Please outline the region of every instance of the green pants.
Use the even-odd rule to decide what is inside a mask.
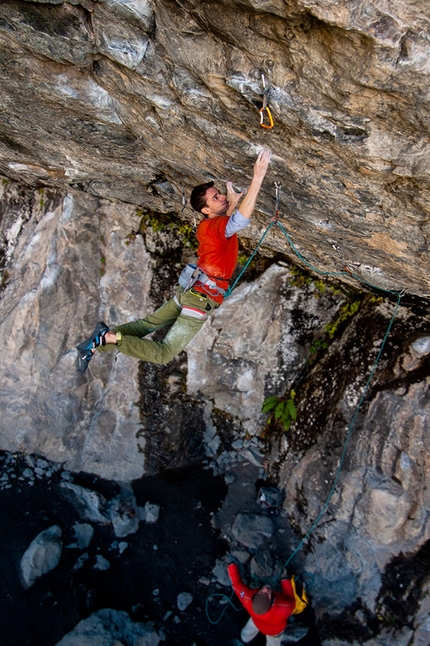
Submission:
[[[207,317],[219,304],[212,300],[191,290],[184,293],[182,288],[178,287],[174,298],[162,305],[158,310],[142,319],[117,326],[117,345],[110,344],[96,348],[101,352],[108,352],[116,349],[122,353],[135,358],[152,363],[165,365],[181,352],[200,330]],[[142,338],[151,333],[168,326],[173,326],[162,341],[154,341]]]

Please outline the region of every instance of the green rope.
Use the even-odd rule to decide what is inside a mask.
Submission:
[[[312,270],[321,275],[332,276],[344,276],[351,277],[351,276],[361,283],[366,285],[374,289],[395,295],[403,294],[402,290],[400,292],[393,290],[387,289],[374,285],[357,275],[351,272],[342,270],[343,271],[332,272],[318,269],[306,260],[299,252],[282,224],[278,221],[276,221],[276,225],[280,228],[287,240],[292,250],[302,262]]]
[[[299,552],[310,537],[325,513],[329,505],[338,483],[345,459],[348,445],[360,410],[377,367],[390,332],[398,311],[403,294],[400,293],[395,307],[387,328],[381,345],[364,388],[349,425],[340,460],[338,465],[333,483],[327,498],[321,510],[304,537],[302,538],[297,547],[283,564],[282,571],[287,567],[297,553]],[[253,582],[259,586],[266,584],[270,582],[272,586],[278,582],[281,578],[282,574],[277,576],[265,578],[253,577]],[[210,597],[208,597],[206,604],[206,612],[208,620],[214,624],[219,622],[224,614],[228,606],[228,603],[216,621],[211,620],[208,613],[207,607]],[[237,610],[231,600],[233,595],[228,599],[232,606]],[[313,583],[313,575],[307,572],[302,574],[312,577]],[[210,595],[213,596],[226,596],[224,595]]]
[[[384,347],[389,335],[391,328],[396,317],[402,296],[403,295],[399,293],[397,302],[386,331],[380,348],[368,378],[364,389],[356,408],[353,416],[349,425],[340,460],[332,486],[328,496],[320,512],[310,528],[297,547],[284,564],[285,569],[293,558],[301,549],[312,533],[318,524],[328,507],[338,482],[345,458],[348,445],[350,440],[351,434],[371,381],[382,354]]]
[[[240,609],[236,607],[232,600],[235,594],[233,591],[230,597],[222,593],[214,593],[208,596],[206,600],[205,610],[208,621],[213,625],[218,624],[221,620],[229,605],[231,605],[235,611],[239,612],[243,609],[241,605]],[[209,614],[209,607],[208,609],[210,599],[214,598],[219,597],[223,598],[227,600],[226,604],[219,616],[216,620],[212,619]]]
[[[301,261],[313,271],[321,275],[337,277],[342,276],[352,277],[361,283],[371,288],[397,296],[397,302],[386,331],[380,348],[348,428],[341,456],[332,486],[322,509],[306,534],[301,540],[297,547],[285,562],[282,569],[286,568],[294,557],[298,553],[314,531],[329,505],[336,488],[344,463],[347,449],[357,417],[382,354],[385,345],[397,314],[401,299],[406,292],[387,289],[374,285],[354,273],[347,271],[332,272],[319,269],[314,266],[303,257],[297,249],[284,227],[278,220],[278,204],[275,211],[275,217],[264,232],[251,256],[233,284],[227,291],[225,297],[229,297],[239,281],[252,261],[267,234],[273,226],[278,226],[286,238],[292,250]],[[218,623],[221,619],[229,604],[223,610],[219,618],[215,621],[211,620],[209,616],[207,606],[210,598],[216,596],[227,596],[225,595],[211,595],[206,601],[206,612],[208,619],[211,623]],[[231,600],[233,595],[227,600],[237,610]],[[280,579],[281,575],[277,575],[276,582]]]
[[[226,298],[231,295],[233,290],[252,261],[263,241],[266,236],[271,228],[275,225],[275,221],[272,221],[267,228],[260,239],[254,251],[246,263],[244,267],[237,278],[234,282],[232,286],[228,288],[226,292],[225,297]]]
[[[334,272],[319,269],[306,260],[297,249],[283,225],[278,220],[276,216],[268,226],[261,237],[255,249],[231,287],[228,288],[225,295],[225,298],[229,297],[252,261],[263,242],[265,237],[273,226],[277,226],[283,233],[292,250],[302,263],[318,274],[321,275],[336,277],[352,277],[359,282],[373,289],[374,289],[397,296],[404,295],[403,291],[397,291],[383,288],[367,281],[353,272],[343,270]]]

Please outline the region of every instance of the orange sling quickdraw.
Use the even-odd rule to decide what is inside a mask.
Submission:
[[[264,107],[266,108],[261,108],[260,111],[260,124],[263,128],[267,129],[271,129],[274,127],[274,123],[273,118],[271,114],[271,112],[268,106]],[[264,121],[264,114],[265,112],[269,120],[269,125],[265,124]]]
[[[260,126],[266,129],[272,129],[274,126],[274,122],[269,106],[269,102],[268,95],[271,87],[266,86],[265,76],[262,73],[263,91],[263,107],[259,110],[260,114]],[[269,121],[269,124],[264,123],[264,118],[266,115]]]

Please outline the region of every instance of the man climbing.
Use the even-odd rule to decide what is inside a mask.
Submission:
[[[249,223],[262,182],[266,174],[271,155],[268,151],[263,150],[258,154],[254,167],[253,177],[247,192],[240,205],[240,212],[236,207],[243,193],[235,193],[231,182],[227,182],[227,196],[221,194],[212,181],[193,188],[190,199],[191,207],[205,216],[197,230],[198,247],[197,251],[198,261],[197,266],[187,265],[180,278],[180,284],[174,297],[145,318],[117,326],[113,332],[102,322],[97,324],[91,336],[77,346],[77,371],[81,374],[85,372],[96,348],[101,352],[116,350],[141,360],[159,364],[166,364],[183,350],[201,328],[210,313],[222,303],[229,281],[237,264],[238,252],[237,233]],[[168,326],[172,326],[163,341],[152,341],[142,337]]]
[[[294,594],[294,580],[285,579],[281,581],[282,593],[273,590],[267,585],[260,588],[250,588],[243,584],[238,567],[234,562],[228,566],[228,572],[235,593],[244,607],[251,616],[241,632],[241,638],[244,643],[249,643],[260,632],[266,636],[266,646],[280,646],[289,616],[302,611],[307,603]]]

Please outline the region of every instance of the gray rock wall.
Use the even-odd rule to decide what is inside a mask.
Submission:
[[[323,507],[333,480],[350,421],[378,351],[395,304],[343,291],[307,277],[284,263],[274,264],[251,284],[243,280],[176,362],[166,367],[146,366],[120,355],[95,356],[83,377],[76,374],[74,345],[99,317],[113,324],[140,316],[172,292],[177,263],[169,264],[166,257],[180,241],[169,227],[137,236],[142,215],[131,205],[101,199],[82,192],[34,191],[8,181],[2,184],[3,238],[10,254],[0,306],[3,380],[1,390],[0,440],[2,449],[40,454],[68,468],[122,481],[210,457],[218,472],[225,473],[232,454],[243,461],[245,453],[260,464],[257,445],[248,442],[254,436],[265,438],[269,474],[286,490],[285,511],[300,535],[305,534]],[[430,348],[428,319],[401,306],[365,402],[355,425],[337,488],[326,513],[310,539],[311,551],[303,550],[305,569],[316,574],[313,593],[319,617],[336,614],[362,597],[369,612],[378,612],[383,578],[393,559],[416,554],[429,538],[428,463],[428,383]],[[260,412],[265,396],[288,396],[292,388],[296,391],[297,419],[287,433],[275,424],[266,428],[268,415]],[[346,305],[361,303],[357,314],[339,323]],[[253,449],[235,453],[245,438]],[[328,348],[313,352],[325,338]],[[330,341],[327,330],[337,328],[337,333]]]
[[[430,509],[428,496],[429,414],[430,399],[428,384],[430,349],[428,345],[428,321],[417,318],[405,309],[400,309],[359,414],[354,415],[383,338],[383,320],[387,326],[395,306],[385,303],[360,312],[338,342],[334,343],[303,385],[297,419],[289,436],[281,437],[273,453],[286,494],[285,507],[294,524],[305,535],[321,512],[320,522],[306,542],[304,568],[315,575],[315,593],[318,598],[318,612],[330,616],[343,609],[348,598],[352,604],[359,598],[366,608],[386,619],[389,614],[383,602],[384,577],[395,557],[407,559],[419,551],[429,540]],[[398,602],[406,607],[417,590],[398,574]],[[341,465],[338,486],[332,491],[334,479]],[[346,455],[340,460],[348,436],[349,440]],[[426,346],[427,354],[418,354],[416,349]]]
[[[207,178],[232,179],[241,187],[247,184],[257,150],[266,145],[273,153],[272,165],[262,192],[252,238],[259,238],[274,212],[274,181],[282,182],[281,215],[299,251],[316,266],[332,272],[350,268],[366,280],[386,288],[405,289],[428,299],[429,174],[429,8],[427,2],[348,2],[302,1],[293,3],[278,2],[174,0],[39,2],[12,0],[0,2],[0,60],[2,79],[0,122],[0,172],[32,184],[80,188],[94,195],[147,206],[161,212],[181,209],[182,192]],[[274,130],[263,130],[258,123],[263,99],[262,71],[270,88],[269,99],[275,122]],[[277,230],[267,243],[274,249],[293,255],[283,235]],[[192,217],[188,208],[183,217]]]
[[[214,408],[237,422],[237,432],[258,435],[264,423],[260,407],[266,394],[281,393],[293,382],[306,359],[306,352],[315,331],[328,323],[343,299],[337,295],[315,299],[290,285],[288,266],[273,266],[256,284],[239,286],[187,349],[188,353],[167,368],[144,366],[120,354],[94,357],[85,376],[75,374],[75,344],[90,332],[98,318],[111,325],[138,318],[173,294],[174,282],[163,288],[167,257],[175,243],[167,229],[158,232],[148,228],[145,240],[154,253],[148,253],[142,235],[133,235],[140,227],[140,217],[132,206],[102,200],[76,190],[67,194],[31,192],[11,182],[2,185],[4,212],[26,213],[27,221],[13,250],[13,260],[8,267],[6,284],[0,302],[1,319],[0,332],[3,345],[4,380],[0,395],[4,412],[0,424],[3,449],[45,454],[52,461],[65,462],[68,469],[93,472],[107,478],[130,481],[146,472],[144,453],[150,451],[150,471],[190,462],[191,456],[202,455],[202,437],[217,434],[211,418]],[[154,252],[161,254],[161,267],[152,287],[153,267],[160,266]],[[195,434],[196,439],[179,461],[184,449]],[[5,219],[4,239],[12,236]],[[297,327],[297,316],[307,324]],[[173,282],[179,272],[173,264]],[[177,454],[171,463],[169,453]]]
[[[0,302],[1,316],[0,333],[2,346],[1,435],[4,448],[49,456],[55,461],[67,463],[71,469],[96,472],[106,477],[120,480],[138,477],[143,471],[142,441],[135,440],[140,426],[136,362],[124,357],[108,357],[102,362],[93,361],[89,369],[90,378],[77,376],[75,368],[75,345],[84,336],[88,335],[99,318],[107,318],[111,324],[136,316],[140,309],[150,307],[147,293],[152,274],[142,237],[137,237],[130,245],[128,235],[140,224],[134,208],[126,205],[114,205],[73,190],[65,196],[56,192],[42,196],[37,192],[33,200],[27,191],[23,197],[30,203],[29,218],[14,250],[14,263],[8,270],[7,283]],[[20,206],[19,187],[11,183],[3,185],[5,209]]]
[[[262,403],[267,396],[284,394],[297,379],[308,357],[309,348],[316,333],[328,324],[343,300],[341,295],[333,295],[330,291],[320,298],[314,298],[315,290],[307,291],[293,286],[294,279],[287,265],[272,265],[256,283],[239,285],[231,296],[188,347],[188,371],[187,382],[190,392],[203,395],[213,408],[219,409],[240,420],[243,435],[259,435],[264,427],[267,416],[261,413]]]
[[[282,396],[294,387],[299,416],[288,434],[273,425],[266,436],[270,471],[286,489],[286,510],[300,533],[305,533],[322,508],[333,481],[346,432],[392,311],[392,305],[368,303],[315,362],[310,349],[344,305],[346,296],[295,280],[286,264],[274,265],[253,284],[242,284],[173,366],[159,373],[123,356],[97,357],[82,378],[74,372],[74,346],[100,317],[111,325],[137,316],[159,304],[172,290],[177,261],[166,262],[178,245],[172,232],[148,230],[145,237],[132,235],[141,225],[136,205],[158,216],[174,213],[191,222],[189,207],[182,211],[182,199],[197,182],[213,179],[247,185],[257,150],[268,146],[274,155],[246,243],[255,244],[271,221],[275,205],[273,181],[282,182],[280,218],[299,252],[321,270],[342,273],[341,282],[356,286],[344,268],[386,289],[405,289],[422,299],[430,298],[428,250],[429,230],[429,8],[427,2],[295,2],[104,1],[40,2],[15,0],[0,2],[0,70],[1,271],[0,330],[2,374],[0,448],[41,454],[72,469],[125,481],[208,454],[221,469],[232,440],[261,434],[267,420],[260,407],[266,395]],[[381,603],[380,586],[394,559],[414,555],[429,539],[428,461],[429,353],[420,351],[429,335],[428,315],[419,317],[402,307],[377,375],[355,426],[340,480],[328,510],[311,541],[305,568],[318,573],[315,595],[320,615],[334,608],[337,613],[360,596],[374,613]],[[273,228],[262,251],[297,260],[281,230]],[[268,132],[259,127],[264,71],[276,128]],[[427,587],[422,593],[416,626],[424,635]],[[412,591],[406,590],[399,600],[409,603]]]

